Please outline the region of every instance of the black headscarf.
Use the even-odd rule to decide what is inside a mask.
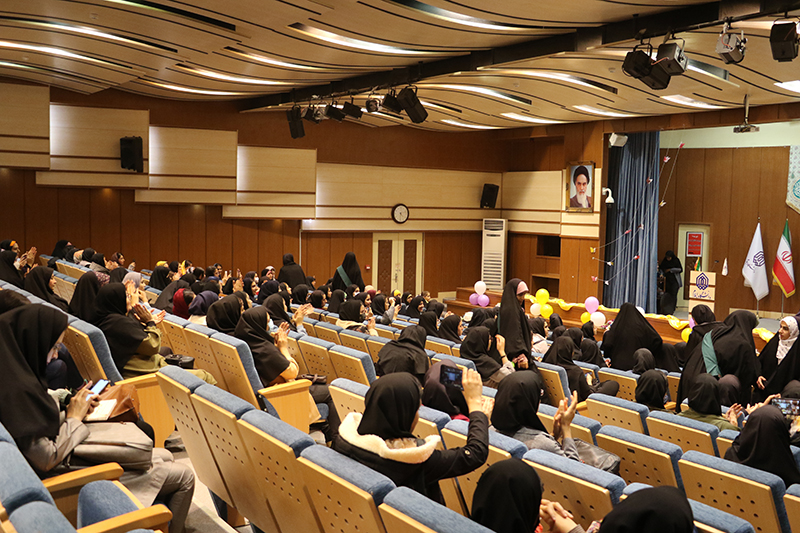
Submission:
[[[425,308],[424,305],[425,301],[423,296],[417,296],[413,298],[406,311],[406,316],[413,318],[420,318],[421,313],[418,309],[421,302],[423,305],[423,313]]]
[[[154,304],[153,305],[154,308],[165,310],[171,314],[173,311],[173,300],[176,292],[181,289],[189,289],[191,285],[182,279],[172,282],[164,288]]]
[[[254,293],[252,286],[254,282],[254,278],[252,277],[246,276],[243,281],[243,290],[249,297],[253,302],[257,302],[257,294]]]
[[[522,354],[531,360],[532,334],[523,307],[517,299],[517,289],[522,280],[515,278],[507,283],[503,292],[498,320],[498,333],[506,339],[505,350],[509,359],[513,359]]]
[[[0,314],[10,311],[21,306],[31,304],[31,301],[21,293],[13,290],[0,290]]]
[[[64,251],[64,257],[63,259],[71,263],[75,263],[74,258],[75,252],[79,249],[72,245],[67,245]]]
[[[709,306],[703,304],[699,304],[694,307],[691,311],[691,315],[696,325],[700,325],[705,323],[716,322],[716,318],[714,313]]]
[[[573,354],[572,359],[577,360],[582,360],[581,345],[583,338],[583,334],[580,328],[574,327],[567,329],[565,336],[569,337],[572,341],[574,345],[574,350]]]
[[[359,291],[358,285],[352,284],[346,287],[344,291],[348,300],[354,298],[356,295],[356,291]]]
[[[189,314],[193,316],[206,316],[209,308],[220,299],[218,293],[210,291],[203,291],[196,295],[196,296],[189,305]]]
[[[5,250],[0,253],[0,280],[2,280],[12,284],[21,289],[22,289],[24,285],[23,276],[14,265],[17,255],[12,250]]]
[[[181,280],[189,284],[190,286],[196,282],[197,280],[193,273],[191,273],[187,272],[187,273],[180,277],[179,280]]]
[[[538,415],[538,410],[540,398],[540,390],[536,374],[529,372],[516,372],[502,379],[498,386],[491,418],[492,424],[498,431],[510,436],[518,432],[521,428],[525,427],[547,432]]]
[[[656,367],[671,372],[681,372],[681,367],[679,363],[680,350],[674,345],[664,342],[661,348],[661,356],[655,361]]]
[[[656,367],[655,359],[652,353],[647,348],[640,348],[635,351],[633,355],[634,365],[632,371],[636,374],[640,375],[649,370],[654,370]]]
[[[401,306],[405,306],[409,305],[411,300],[413,297],[413,293],[411,292],[404,292],[401,297]]]
[[[293,303],[300,305],[306,304],[309,292],[309,287],[303,283],[296,286],[292,288],[292,299]]]
[[[92,270],[98,272],[110,274],[105,262],[104,254],[96,252],[92,257],[89,267]]]
[[[164,290],[170,282],[170,269],[165,266],[157,266],[153,271],[150,278],[149,287],[159,290]]]
[[[126,297],[126,290],[123,284],[108,284],[99,289],[95,302],[95,323],[103,332],[106,338],[117,369],[122,372],[124,367],[132,356],[136,354],[140,345],[147,337],[144,327],[139,321],[132,317],[127,316]]]
[[[24,285],[26,290],[41,299],[54,305],[63,311],[68,313],[69,307],[68,302],[54,293],[49,287],[49,283],[54,274],[53,269],[43,266],[38,266],[29,271],[25,279]]]
[[[649,532],[670,533],[691,533],[695,532],[692,509],[686,497],[681,490],[675,487],[662,486],[637,491],[622,501],[604,518],[598,533],[638,533]]]
[[[438,337],[447,340],[451,341],[459,345],[462,341],[458,333],[458,327],[461,322],[461,318],[457,315],[453,314],[446,317],[442,320],[438,329]]]
[[[263,305],[249,309],[242,314],[235,328],[234,335],[248,344],[252,353],[257,371],[262,383],[266,387],[280,376],[290,365],[289,361],[274,344],[274,340],[268,331],[269,315]]]
[[[86,248],[83,250],[82,257],[82,261],[89,262],[91,262],[95,254],[95,250],[92,248]]]
[[[438,337],[439,333],[437,326],[437,318],[435,313],[430,311],[426,311],[420,315],[419,325],[425,329],[427,335]]]
[[[242,314],[242,305],[240,299],[235,295],[228,295],[214,303],[208,308],[206,322],[209,327],[232,336]]]
[[[716,378],[708,374],[700,374],[694,381],[693,388],[689,391],[688,402],[689,407],[698,413],[717,416],[722,416],[721,405],[721,395],[719,382]]]
[[[800,377],[800,357],[798,357],[800,343],[796,340],[780,362],[777,359],[777,353],[781,337],[776,333],[759,354],[758,359],[760,366],[760,374],[767,379],[764,390],[757,389],[754,395],[756,400],[762,401],[771,394],[782,394],[788,383]]]
[[[556,328],[551,330],[551,341],[554,341],[566,333],[567,329],[565,326],[561,325],[562,326],[557,326]]]
[[[353,284],[357,286],[361,292],[365,287],[360,268],[355,255],[353,252],[347,252],[340,267],[339,266],[333,276],[332,287],[334,290],[339,289],[343,290],[347,288],[348,285]],[[349,283],[346,282],[341,275],[339,269],[341,268],[349,279]]]
[[[581,357],[580,361],[583,362],[596,365],[601,368],[605,368],[606,364],[597,342],[591,339],[584,339],[581,343]]]
[[[377,294],[372,298],[371,307],[374,316],[379,320],[386,312],[386,296],[382,294]]]
[[[171,261],[168,267],[171,273],[176,273],[179,271],[179,262],[177,261]]]
[[[323,300],[326,296],[324,292],[320,290],[315,290],[310,294],[309,299],[309,303],[316,309],[323,309]]]
[[[544,327],[545,321],[542,317],[537,317],[529,319],[529,326],[533,334],[538,334],[540,337],[545,338],[547,337]]]
[[[259,290],[258,301],[259,304],[263,304],[266,299],[273,294],[277,294],[280,284],[277,280],[267,280],[262,283]]]
[[[376,435],[385,440],[401,438],[414,438],[412,425],[420,405],[421,394],[419,382],[411,375],[406,373],[395,373],[385,376],[373,382],[365,397],[365,404],[363,416],[358,428],[358,433],[362,435]]]
[[[618,314],[611,327],[603,336],[603,351],[606,357],[611,358],[611,367],[621,370],[631,370],[634,365],[633,353],[640,348],[648,348],[657,360],[661,355],[662,339],[653,327],[631,302],[627,302],[622,305]]]
[[[122,283],[124,278],[128,273],[127,269],[123,267],[119,267],[109,272],[109,282]]]
[[[563,326],[563,322],[559,314],[555,313],[552,313],[549,319],[549,327],[550,331],[554,330],[558,327]]]
[[[362,322],[361,311],[363,307],[363,303],[357,299],[351,299],[342,304],[339,309],[339,318],[344,321]]]
[[[288,314],[284,309],[285,301],[281,294],[273,294],[265,300],[264,304],[275,326],[279,326],[284,322],[288,323],[292,331],[297,331],[296,327],[293,323],[290,316]]]
[[[219,297],[221,292],[221,288],[219,282],[216,278],[212,277],[213,278],[207,278],[207,281],[203,285],[201,292],[207,291],[212,292]]]
[[[581,402],[587,398],[592,391],[587,381],[583,370],[575,364],[573,360],[574,344],[573,340],[569,337],[565,335],[557,339],[553,344],[551,348],[555,349],[556,357],[555,364],[565,369],[567,376],[570,391],[578,393],[578,401]]]
[[[465,338],[461,345],[460,354],[462,358],[473,361],[484,382],[488,379],[501,368],[501,364],[490,356],[488,352],[490,337],[489,329],[483,326],[469,328]]]
[[[588,339],[595,340],[594,325],[593,321],[589,320],[583,324],[580,328],[584,337]]]
[[[339,313],[342,304],[345,300],[345,294],[343,290],[338,289],[334,290],[328,302],[328,311],[332,313]]]
[[[51,254],[52,257],[59,259],[65,259],[66,248],[69,242],[68,240],[58,240]]]
[[[635,396],[636,402],[646,406],[652,410],[662,410],[665,408],[664,403],[664,398],[668,388],[668,384],[666,378],[663,373],[658,370],[646,370],[638,379],[635,391]]]
[[[14,309],[0,315],[0,358],[3,370],[0,374],[0,421],[19,445],[25,445],[28,440],[43,437],[54,439],[59,432],[59,411],[57,405],[47,392],[47,383],[45,378],[48,354],[67,327],[67,315],[48,306],[33,304]]]
[[[283,255],[283,266],[281,267],[276,279],[277,281],[287,283],[294,293],[295,287],[306,283],[306,276],[301,266],[294,261],[293,254],[289,253]]]
[[[749,417],[741,432],[735,439],[732,445],[725,454],[725,459],[768,472],[780,477],[784,482],[786,487],[796,483],[800,483],[800,474],[790,447],[789,425],[786,418],[776,406],[766,405],[755,410]]]
[[[430,361],[424,348],[426,340],[426,334],[424,328],[417,326],[409,326],[402,331],[398,339],[390,341],[381,348],[378,354],[378,360],[376,364],[376,372],[381,376],[402,372],[414,375],[421,384],[430,365]]]
[[[471,519],[495,532],[507,532],[534,533],[539,525],[539,506],[542,497],[543,485],[535,469],[518,458],[510,458],[493,464],[480,476],[473,498]]]
[[[447,386],[440,383],[441,369],[444,365],[453,368],[458,368],[453,361],[446,359],[437,362],[426,372],[424,380],[424,386],[422,394],[422,404],[428,407],[444,412],[452,418],[459,414],[469,416],[469,410],[462,391],[454,386],[450,385]]]
[[[100,289],[100,282],[94,272],[85,272],[78,280],[71,300],[69,304],[69,313],[87,322],[94,323],[95,301],[97,294]]]
[[[469,326],[470,328],[484,325],[484,322],[487,320],[495,317],[494,308],[490,309],[482,308],[476,308],[472,310],[472,316],[469,322]]]
[[[426,308],[426,312],[433,312],[438,320],[439,319],[445,308],[444,304],[435,299],[431,299],[427,304]]]

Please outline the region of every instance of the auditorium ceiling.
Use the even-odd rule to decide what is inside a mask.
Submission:
[[[398,90],[412,83],[429,116],[425,122],[413,125],[405,113],[366,113],[357,121],[368,127],[402,125],[434,130],[463,131],[666,114],[741,107],[747,94],[752,106],[794,102],[800,97],[800,61],[779,63],[771,57],[769,34],[774,20],[800,15],[800,2],[756,1],[707,2],[688,0],[494,0],[256,0],[183,2],[166,0],[3,0],[0,4],[0,76],[41,83],[89,95],[110,88],[163,98],[186,100],[236,100],[241,112],[276,112],[298,105],[353,102],[362,108],[369,97],[380,100],[392,86]],[[653,90],[622,72],[624,56],[644,36],[657,48],[672,32],[691,60],[685,75],[672,77],[666,90]],[[714,51],[725,20],[732,21],[732,31],[747,37],[746,55],[740,64],[725,64]]]

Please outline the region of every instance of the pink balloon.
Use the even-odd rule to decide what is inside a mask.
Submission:
[[[599,306],[599,302],[597,298],[593,296],[589,296],[585,301],[585,306],[587,311],[591,314],[597,312]]]
[[[690,328],[694,328],[696,324],[692,316],[689,316],[689,324]]]
[[[476,293],[472,293],[469,297],[469,301],[472,306],[478,305],[478,300],[480,295],[479,295]]]
[[[489,296],[485,294],[478,296],[478,303],[481,307],[485,307],[489,305],[490,301]]]

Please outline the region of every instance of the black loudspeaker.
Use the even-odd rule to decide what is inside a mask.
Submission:
[[[142,137],[124,137],[120,139],[120,158],[121,168],[135,171],[141,173],[143,172],[143,142]]]
[[[409,87],[404,87],[397,96],[397,100],[406,112],[413,123],[418,124],[423,122],[428,118],[428,113],[417,97],[416,90]]]
[[[294,139],[302,138],[305,134],[302,120],[301,109],[298,105],[286,111],[287,119],[289,123],[291,137]]]
[[[773,24],[770,33],[770,42],[773,58],[780,62],[792,61],[798,54],[798,46],[797,23],[792,21],[786,22],[777,22]]]
[[[483,188],[483,191],[480,203],[480,208],[485,208],[494,209],[496,205],[496,202],[499,190],[499,186],[494,184],[486,183]]]

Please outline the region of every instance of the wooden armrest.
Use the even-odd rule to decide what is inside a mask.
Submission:
[[[123,475],[123,469],[118,463],[108,463],[91,467],[44,479],[43,483],[49,492],[55,493],[83,486],[91,482],[101,480],[117,480]]]
[[[309,392],[311,381],[302,379],[261,389],[257,392],[269,401],[278,413],[281,419],[296,428],[307,433],[309,428],[309,424],[319,420],[320,414]]]
[[[128,378],[121,381],[117,381],[114,385],[131,384],[137,387],[150,386],[154,384],[158,386],[157,378],[156,377],[156,373],[151,373],[153,374],[148,374],[131,378]]]
[[[261,389],[257,392],[262,396],[268,399],[289,394],[295,394],[301,391],[305,391],[307,392],[311,385],[311,381],[304,379],[298,379],[298,380],[276,385],[266,388]]]
[[[584,402],[586,401],[578,403],[576,410],[577,412],[586,411],[588,408],[586,402]]]
[[[168,523],[172,518],[172,514],[166,506],[159,504],[102,521],[95,524],[78,529],[78,533],[125,533],[134,529],[159,529],[166,532]]]
[[[674,411],[674,410],[676,406],[676,402],[669,402],[665,403],[665,409],[670,412]]]

